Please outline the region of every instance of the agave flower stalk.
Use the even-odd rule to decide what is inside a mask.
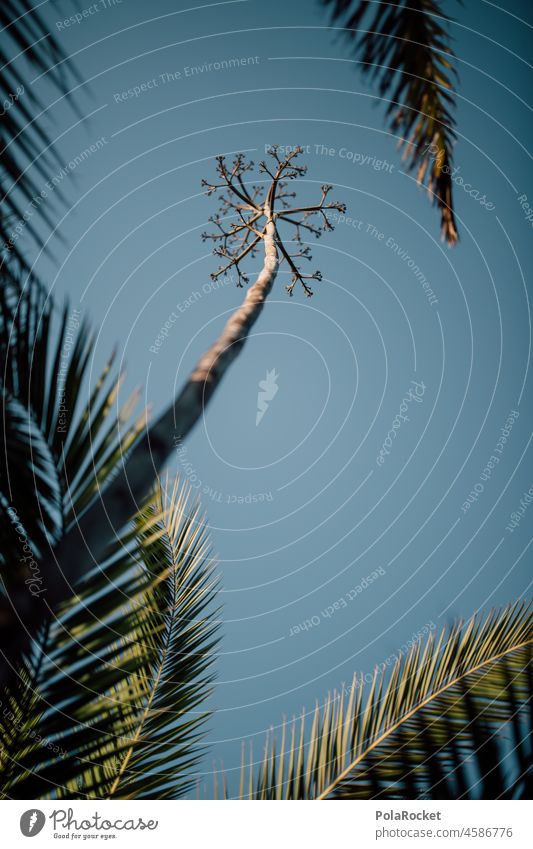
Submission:
[[[254,166],[240,154],[229,164],[223,156],[217,157],[217,180],[212,183],[203,181],[207,194],[219,196],[222,208],[210,220],[215,226],[215,233],[204,233],[203,240],[213,240],[215,254],[225,261],[212,275],[213,279],[237,270],[239,286],[249,280],[241,266],[262,246],[263,266],[254,284],[249,288],[241,305],[230,317],[217,340],[200,359],[175,400],[152,425],[146,424],[129,449],[114,467],[112,479],[96,495],[81,516],[77,512],[58,542],[38,563],[46,593],[37,597],[28,592],[23,582],[13,583],[0,606],[0,638],[4,648],[4,662],[0,667],[0,683],[11,675],[12,661],[26,648],[42,622],[62,602],[71,597],[75,582],[105,556],[108,545],[137,511],[150,491],[154,481],[178,441],[184,439],[202,415],[207,404],[234,360],[242,349],[251,329],[259,317],[276,278],[280,263],[285,261],[291,273],[291,281],[286,287],[290,296],[299,282],[306,296],[312,296],[311,282],[321,280],[321,273],[304,274],[299,265],[299,259],[310,260],[310,251],[303,243],[302,234],[310,233],[317,237],[333,228],[328,216],[328,210],[346,211],[345,204],[328,200],[332,186],[323,185],[319,200],[310,206],[290,205],[295,193],[288,190],[292,181],[305,174],[306,168],[294,162],[303,150],[299,147],[281,159],[275,146],[270,149],[272,164],[260,162],[259,171],[266,176],[266,186],[248,186],[245,179]],[[5,314],[3,330],[9,355],[11,319]],[[286,230],[292,231],[291,247],[283,241]]]

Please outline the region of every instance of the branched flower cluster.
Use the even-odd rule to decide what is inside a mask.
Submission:
[[[213,232],[203,232],[202,239],[214,241],[213,253],[225,260],[211,276],[213,280],[235,268],[238,276],[237,285],[241,286],[250,279],[242,270],[241,264],[245,258],[254,256],[265,236],[268,222],[274,223],[276,246],[291,271],[291,283],[285,287],[291,296],[297,281],[301,284],[307,297],[313,294],[308,281],[323,279],[320,271],[305,275],[295,260],[311,260],[311,250],[304,242],[307,233],[319,238],[323,232],[334,229],[327,215],[328,210],[347,211],[344,203],[327,201],[332,185],[321,186],[321,198],[316,205],[299,207],[295,205],[296,192],[290,190],[290,182],[305,175],[308,167],[296,164],[295,160],[303,151],[299,146],[282,158],[276,144],[267,151],[274,162],[259,162],[258,171],[267,178],[256,185],[247,179],[255,164],[246,160],[243,154],[238,154],[230,165],[224,156],[217,156],[217,181],[212,183],[204,179],[202,183],[208,196],[216,194],[220,202],[219,211],[208,220],[216,226]],[[280,229],[292,229],[291,249],[286,248]]]

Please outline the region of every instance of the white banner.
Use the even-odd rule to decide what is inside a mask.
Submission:
[[[44,801],[4,801],[0,809],[1,823],[1,844],[6,847],[45,847],[77,844],[97,846],[177,848],[183,846],[273,849],[326,847],[339,844],[349,849],[406,847],[410,849],[436,849],[440,847],[495,847],[501,849],[529,849],[533,843],[527,812],[531,803],[514,801],[378,802],[258,802],[185,800],[181,801],[81,801],[64,802]]]

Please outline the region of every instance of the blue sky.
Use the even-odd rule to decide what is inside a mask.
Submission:
[[[323,275],[312,299],[285,295],[286,272],[282,269],[264,312],[244,350],[170,470],[180,470],[203,499],[222,576],[223,634],[210,730],[211,758],[221,759],[231,775],[240,758],[240,740],[251,740],[259,757],[264,731],[350,681],[354,671],[367,672],[399,651],[407,639],[459,617],[530,594],[530,518],[505,529],[531,484],[530,256],[531,224],[519,198],[533,199],[529,153],[531,67],[526,61],[532,26],[523,3],[447,2],[459,75],[455,164],[478,198],[456,185],[455,198],[461,241],[452,251],[440,242],[438,215],[403,164],[374,88],[359,74],[339,33],[330,30],[318,2],[246,1],[202,4],[122,0],[67,26],[71,5],[40,4],[51,29],[80,70],[83,81],[71,94],[84,121],[40,77],[32,85],[51,104],[43,117],[65,165],[93,144],[94,148],[64,181],[67,208],[49,198],[56,229],[42,232],[52,255],[46,256],[25,236],[24,249],[54,293],[91,316],[98,334],[94,374],[117,341],[126,375],[123,395],[140,385],[155,414],[164,408],[244,294],[234,286],[209,284],[217,262],[199,237],[216,205],[201,193],[200,180],[213,174],[214,155],[245,151],[258,162],[269,144],[305,146],[308,171],[298,190],[306,202],[330,182],[350,217],[312,246],[313,264]],[[277,391],[257,426],[259,384],[274,369]],[[172,312],[179,315],[159,347],[154,343]],[[401,411],[396,439],[385,441]],[[421,273],[435,295],[430,300]]]

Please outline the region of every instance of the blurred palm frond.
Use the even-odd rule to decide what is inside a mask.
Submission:
[[[44,128],[42,116],[48,107],[32,87],[36,76],[46,75],[48,86],[60,96],[68,96],[70,83],[81,79],[58,41],[50,31],[47,23],[40,11],[27,0],[2,0],[0,7],[0,31],[2,44],[0,53],[0,258],[16,259],[22,269],[27,270],[26,252],[21,246],[23,230],[39,239],[32,220],[34,207],[48,226],[54,226],[54,216],[41,201],[43,186],[50,178],[50,170],[60,164],[50,133]],[[56,190],[57,199],[62,200],[61,190]],[[23,229],[21,233],[17,231],[17,225]]]
[[[450,246],[459,240],[454,212],[452,186],[453,148],[456,140],[454,119],[456,74],[450,36],[447,28],[450,18],[444,13],[438,0],[391,0],[375,3],[368,0],[322,0],[323,5],[331,8],[331,21],[345,28],[354,54],[364,72],[377,81],[380,97],[388,101],[386,112],[392,132],[399,137],[409,169],[416,172],[417,181],[426,187],[430,198],[439,208],[441,219],[441,235]]]
[[[209,715],[202,705],[210,691],[217,625],[211,608],[216,588],[206,528],[186,488],[176,483],[171,489],[159,489],[139,513],[129,530],[111,546],[106,563],[98,564],[78,587],[75,595],[43,627],[28,656],[20,660],[17,677],[2,694],[3,711],[0,716],[2,762],[2,798],[178,798],[190,789],[193,779],[191,773],[202,752],[203,727]]]
[[[14,525],[21,524],[31,550],[41,554],[57,541],[94,499],[122,461],[142,430],[142,417],[130,424],[131,414],[137,399],[137,392],[119,407],[117,399],[122,379],[110,376],[115,357],[111,355],[90,392],[88,385],[95,340],[88,323],[77,310],[66,304],[61,311],[57,311],[51,298],[37,282],[23,287],[19,278],[5,265],[0,274],[0,360],[3,364],[0,376],[0,408],[3,448],[0,458],[0,528],[3,544],[0,553],[0,572],[8,587],[17,576],[12,564],[20,562],[20,535]]]

